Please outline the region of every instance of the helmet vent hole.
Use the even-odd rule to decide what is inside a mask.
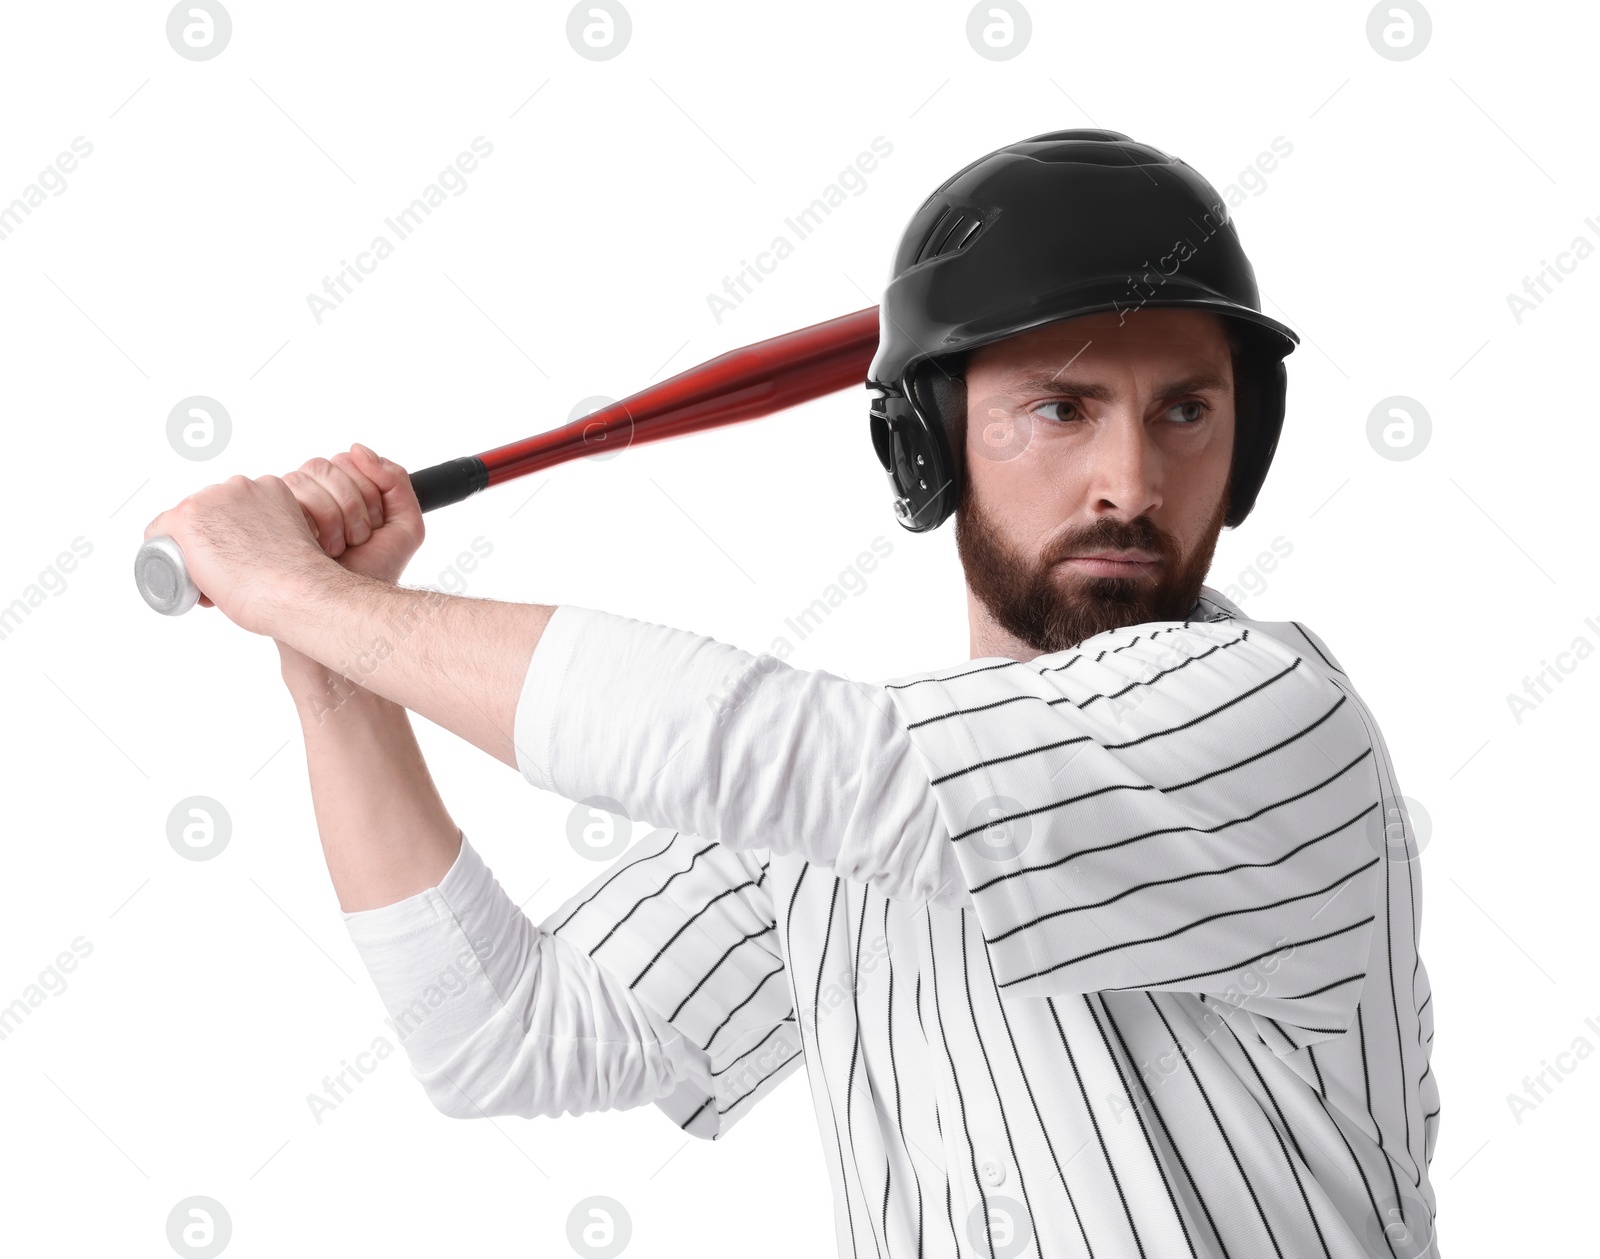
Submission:
[[[948,206],[935,222],[923,244],[913,264],[954,253],[966,247],[975,237],[984,222],[978,214],[953,206]]]

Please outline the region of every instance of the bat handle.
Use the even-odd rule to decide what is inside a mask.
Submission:
[[[152,609],[165,615],[174,616],[185,613],[195,606],[201,593],[188,573],[181,548],[171,537],[157,536],[144,541],[135,557],[135,579],[141,596]]]
[[[153,610],[168,616],[182,615],[196,605],[201,593],[188,573],[181,547],[169,536],[157,536],[145,541],[138,550],[135,560],[135,579],[141,596]],[[423,513],[458,502],[488,487],[487,470],[483,460],[477,456],[467,456],[417,471],[410,478]]]

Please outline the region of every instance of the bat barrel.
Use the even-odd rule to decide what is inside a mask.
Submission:
[[[765,415],[853,386],[863,385],[880,336],[878,307],[869,308],[733,350],[558,428],[481,454],[491,486],[620,444],[661,440]]]

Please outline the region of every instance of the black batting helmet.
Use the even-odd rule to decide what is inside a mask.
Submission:
[[[949,178],[915,212],[903,233],[880,307],[880,341],[868,373],[873,446],[893,486],[895,515],[908,531],[936,529],[960,502],[965,385],[940,359],[1061,319],[1105,311],[1130,312],[1144,306],[1208,310],[1229,320],[1240,341],[1233,462],[1226,525],[1237,526],[1250,513],[1271,462],[1285,413],[1286,357],[1299,342],[1296,333],[1261,312],[1256,280],[1221,195],[1188,164],[1112,130],[1072,129],[1039,135],[984,155]]]

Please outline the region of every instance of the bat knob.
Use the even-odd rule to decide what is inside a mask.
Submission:
[[[172,538],[158,535],[144,542],[135,556],[135,577],[140,594],[151,608],[165,615],[173,616],[185,613],[198,603],[200,592],[187,571],[182,550]]]

